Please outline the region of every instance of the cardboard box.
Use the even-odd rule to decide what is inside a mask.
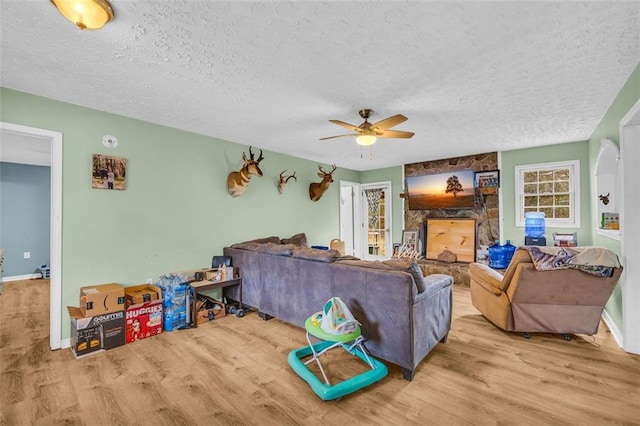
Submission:
[[[112,283],[100,285],[86,286],[80,289],[80,307],[83,312],[83,316],[87,317],[121,311],[125,310],[125,299],[124,288],[119,284]]]
[[[224,303],[203,294],[197,294],[196,311],[196,324],[199,325],[204,324],[210,321],[224,317],[226,312]]]
[[[139,285],[125,288],[125,292],[126,304],[127,308],[132,305],[136,305],[154,301],[161,299],[161,290],[156,286],[148,284]]]
[[[213,281],[221,281],[230,280],[234,278],[234,272],[233,267],[224,267],[222,268],[206,268],[202,270],[204,275],[204,280]]]
[[[125,344],[125,310],[99,315],[85,317],[82,308],[67,306],[71,322],[71,350],[76,358],[95,352],[111,349]]]
[[[147,284],[139,285],[125,288],[125,295],[127,300],[126,319],[126,344],[131,343],[142,339],[160,334],[163,330],[163,306],[162,293],[160,288],[156,286]],[[129,301],[141,300],[141,303],[129,304]]]

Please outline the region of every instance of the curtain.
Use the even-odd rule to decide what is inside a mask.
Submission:
[[[367,189],[364,191],[367,199],[369,211],[369,226],[374,227],[378,220],[378,211],[383,190],[381,189]]]

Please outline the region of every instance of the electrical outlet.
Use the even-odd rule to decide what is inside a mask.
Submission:
[[[145,282],[147,283],[145,284],[153,284],[153,278],[147,278]]]
[[[26,251],[28,252],[25,252],[23,253],[24,259],[30,259],[30,252]]]

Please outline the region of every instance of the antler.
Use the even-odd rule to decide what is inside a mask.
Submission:
[[[249,150],[250,152],[250,156],[251,160],[257,162],[255,163],[260,163],[264,158],[262,149],[260,149],[260,151],[259,158],[256,160],[254,160],[254,155],[251,149],[252,148],[251,145]]]
[[[292,178],[297,182],[296,172],[294,170],[294,173],[286,178],[285,182],[287,182]]]
[[[329,172],[328,173],[323,170],[320,164],[319,163],[318,167],[321,172],[326,175],[331,175],[337,168],[338,167],[334,164],[331,166],[333,167],[331,171]]]

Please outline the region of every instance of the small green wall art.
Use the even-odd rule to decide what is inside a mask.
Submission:
[[[126,158],[109,156],[98,154],[93,154],[92,169],[92,188],[115,190],[124,190],[126,186]]]

